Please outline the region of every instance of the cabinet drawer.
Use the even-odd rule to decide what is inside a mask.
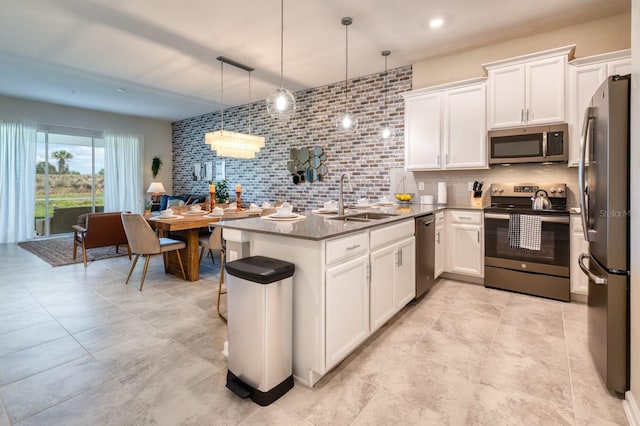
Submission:
[[[396,224],[385,226],[371,231],[370,244],[372,249],[387,245],[391,243],[414,235],[415,229],[415,224],[414,220],[408,220]]]
[[[457,223],[478,224],[482,224],[482,212],[471,211],[463,210],[450,210],[449,212],[451,221]]]
[[[444,211],[440,211],[435,213],[435,220],[437,225],[440,224],[444,224],[445,216]]]
[[[332,240],[326,242],[326,263],[331,264],[339,260],[363,253],[367,252],[369,245],[369,237],[367,232],[363,232]]]

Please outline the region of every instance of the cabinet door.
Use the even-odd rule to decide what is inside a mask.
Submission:
[[[444,130],[445,168],[487,168],[486,97],[486,84],[477,85],[450,90],[444,93],[443,103],[444,107]]]
[[[572,216],[570,220],[571,226],[570,254],[571,258],[570,267],[570,278],[571,292],[574,293],[586,295],[588,294],[588,287],[589,281],[587,276],[583,273],[578,264],[578,258],[581,253],[588,253],[589,248],[588,243],[584,238],[582,225],[580,216]],[[588,267],[588,260],[586,260],[586,264]]]
[[[631,73],[631,58],[621,58],[623,59],[614,60],[607,62],[607,76],[618,75],[625,75]]]
[[[412,237],[397,244],[397,252],[398,260],[394,283],[394,294],[395,312],[400,310],[410,301],[415,298],[416,281],[415,272],[415,238]]]
[[[434,273],[434,279],[437,279],[444,271],[444,258],[445,254],[444,247],[445,236],[443,230],[444,232],[444,226],[441,224],[436,224],[435,233],[435,250]]]
[[[570,69],[570,86],[569,95],[571,103],[570,132],[569,158],[568,163],[569,166],[577,166],[579,161],[580,151],[580,142],[584,117],[584,113],[590,102],[591,98],[596,90],[606,77],[607,68],[605,63],[592,64],[579,66],[572,66]]]
[[[525,69],[523,64],[493,69],[488,71],[489,81],[489,128],[513,127],[522,125],[524,121],[525,89]]]
[[[442,164],[440,156],[441,144],[441,98],[439,93],[433,93],[406,99],[405,104],[405,170],[417,170],[440,169]]]
[[[483,264],[484,259],[482,251],[482,227],[477,225],[473,225],[454,223],[450,223],[449,236],[450,268],[451,272],[474,276],[482,276]]]
[[[363,255],[330,268],[326,270],[325,294],[326,298],[326,334],[325,338],[326,352],[326,370],[330,369],[344,358],[369,336],[369,296],[367,275],[368,261],[368,255]]]
[[[560,56],[526,63],[526,92],[525,121],[527,125],[534,125],[565,121],[565,96],[566,66],[567,60],[566,56]]]
[[[396,245],[394,245],[371,252],[370,257],[371,266],[370,295],[370,326],[371,332],[375,331],[393,316],[396,311],[394,304],[394,271],[396,267],[398,256]]]

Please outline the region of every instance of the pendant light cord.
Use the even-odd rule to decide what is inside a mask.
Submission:
[[[284,7],[283,2],[284,4],[284,0],[281,0],[281,53],[281,84],[281,88],[285,87],[284,86],[283,81],[283,43],[284,23],[283,24],[284,17],[284,13],[283,11]]]
[[[251,110],[252,112],[251,95],[251,73],[252,72],[248,71],[249,82],[248,83],[248,93],[249,113],[249,134],[253,133],[252,132],[252,115]]]
[[[224,77],[223,74],[223,70],[224,62],[220,60],[221,74],[221,84],[221,131],[225,130],[224,129],[224,86],[223,81]]]
[[[385,118],[385,127],[389,126],[388,125],[388,111],[387,98],[388,86],[387,82],[388,76],[387,63],[388,55],[385,55],[385,66],[384,87],[384,96]]]
[[[345,101],[348,102],[348,25],[350,24],[346,24],[345,27],[345,81]],[[348,104],[346,108],[348,111]]]

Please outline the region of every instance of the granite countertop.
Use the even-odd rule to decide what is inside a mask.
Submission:
[[[287,236],[295,238],[314,240],[322,240],[374,227],[421,216],[448,209],[482,210],[482,207],[474,207],[467,205],[434,205],[412,204],[399,204],[394,206],[365,209],[349,209],[344,213],[348,215],[368,211],[395,214],[388,218],[365,221],[344,221],[330,219],[337,214],[320,214],[309,211],[298,213],[305,218],[294,220],[270,220],[260,217],[236,220],[225,220],[215,223],[215,226],[227,229]]]

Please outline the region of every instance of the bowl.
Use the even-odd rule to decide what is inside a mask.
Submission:
[[[397,200],[401,202],[409,202],[413,199],[414,195],[413,193],[395,193],[394,195]]]
[[[291,215],[293,211],[293,206],[288,203],[286,203],[276,208],[277,214],[280,215]]]

